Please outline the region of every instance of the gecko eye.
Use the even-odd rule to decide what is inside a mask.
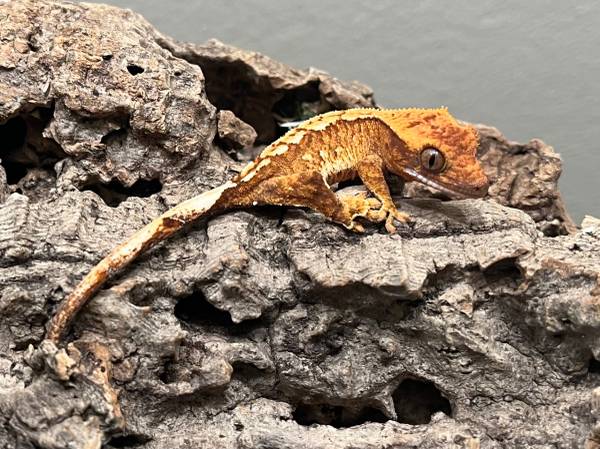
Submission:
[[[439,173],[444,169],[446,164],[445,159],[442,153],[437,149],[432,147],[428,147],[422,151],[420,156],[420,160],[422,167],[434,173]]]

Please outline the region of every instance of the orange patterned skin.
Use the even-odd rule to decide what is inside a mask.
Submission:
[[[395,110],[355,109],[325,113],[306,121],[271,144],[234,179],[216,188],[181,203],[154,220],[116,248],[88,273],[60,306],[50,323],[47,338],[58,341],[77,312],[109,276],[131,263],[140,253],[177,231],[184,225],[200,217],[224,212],[231,209],[267,205],[307,207],[322,213],[332,221],[356,232],[365,231],[358,219],[373,222],[384,222],[389,233],[395,232],[394,220],[405,223],[409,217],[396,209],[384,177],[388,171],[408,181],[418,181],[457,197],[481,197],[487,193],[488,181],[476,157],[478,134],[472,126],[458,123],[445,108],[439,109],[399,109]],[[330,189],[330,185],[358,177],[372,195],[340,196]]]

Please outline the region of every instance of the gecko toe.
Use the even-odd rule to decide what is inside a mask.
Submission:
[[[392,234],[396,233],[397,228],[396,227],[393,223],[394,218],[393,215],[389,214],[385,222],[385,227],[388,232],[388,233]]]
[[[409,215],[405,213],[399,211],[394,207],[392,208],[388,208],[384,211],[385,225],[386,230],[391,234],[396,232],[397,228],[394,221],[404,224],[409,223],[411,220]]]
[[[412,221],[411,217],[407,214],[396,210],[392,215],[393,215],[393,218],[402,223],[408,223]]]
[[[349,228],[351,230],[358,233],[364,233],[365,231],[365,229],[363,225],[357,222],[353,221]]]

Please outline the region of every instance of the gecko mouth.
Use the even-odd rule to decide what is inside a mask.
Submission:
[[[453,198],[457,198],[461,199],[466,198],[479,198],[484,197],[487,193],[488,187],[487,183],[477,188],[470,188],[462,186],[444,184],[425,177],[425,176],[410,168],[403,168],[404,173],[412,180],[417,181],[428,186],[436,189],[448,195]]]

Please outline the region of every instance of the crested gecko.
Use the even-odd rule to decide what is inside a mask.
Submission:
[[[376,223],[383,222],[388,232],[393,233],[396,229],[393,221],[406,222],[409,215],[397,210],[384,177],[388,171],[408,181],[417,181],[454,196],[465,197],[483,197],[488,190],[488,181],[476,157],[478,133],[472,126],[457,122],[446,109],[355,109],[327,112],[307,120],[266,147],[259,156],[231,180],[220,186],[180,203],[152,221],[114,249],[92,269],[61,304],[50,322],[47,339],[58,341],[78,311],[111,275],[131,263],[139,254],[172,234],[188,223],[201,217],[221,213],[230,209],[264,205],[307,207],[323,214],[330,220],[356,232],[363,232],[364,228],[357,218]],[[338,196],[329,186],[358,177],[373,195]]]

